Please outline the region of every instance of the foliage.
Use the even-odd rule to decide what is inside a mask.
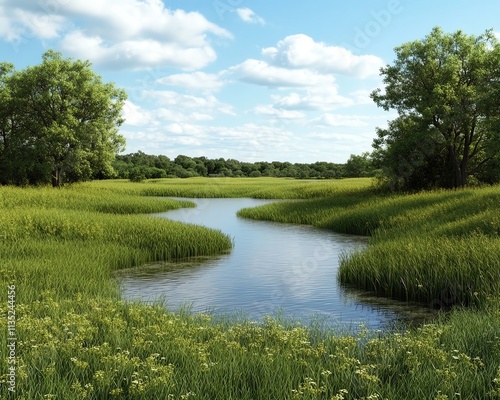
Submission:
[[[375,175],[374,167],[373,166],[373,162],[369,153],[365,152],[364,154],[358,155],[351,154],[344,167],[344,173],[346,177],[354,178],[359,177],[370,177]]]
[[[253,163],[243,162],[233,159],[209,159],[205,157],[189,157],[181,154],[172,160],[163,155],[158,156],[146,154],[138,150],[138,152],[125,155],[118,155],[112,164],[119,178],[136,180],[137,172],[140,168],[142,179],[151,179],[167,177],[174,177],[185,178],[198,176],[205,177],[281,177],[304,178],[324,178],[365,177],[374,176],[375,172],[372,167],[370,158],[367,153],[360,156],[352,155],[346,164],[338,164],[327,162],[316,162],[311,164],[283,162],[266,162],[262,161]]]
[[[64,181],[73,182],[95,178],[108,178],[113,176],[112,162],[115,155],[124,146],[124,139],[116,130],[122,124],[121,111],[126,96],[124,91],[118,89],[112,84],[102,82],[100,77],[93,72],[90,63],[77,60],[63,59],[60,53],[49,50],[43,56],[43,61],[40,65],[32,66],[20,71],[16,71],[5,63],[0,70],[0,161],[0,183],[25,184],[44,184],[51,181],[54,186],[60,186]]]
[[[422,40],[406,43],[396,48],[396,59],[393,64],[381,69],[385,90],[377,89],[371,95],[376,104],[386,110],[395,109],[399,114],[398,118],[390,123],[388,129],[379,129],[374,145],[378,152],[380,164],[384,166],[395,188],[420,189],[434,186],[447,187],[463,187],[471,176],[491,183],[500,181],[498,166],[500,155],[500,135],[498,95],[500,91],[500,45],[491,30],[478,37],[465,35],[461,30],[447,35],[439,28],[434,28],[430,34]]]

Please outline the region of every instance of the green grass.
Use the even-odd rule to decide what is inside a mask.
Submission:
[[[16,284],[16,395],[7,393],[8,349],[2,344],[0,364],[0,398],[33,399],[414,399],[500,399],[499,212],[500,187],[391,197],[374,192],[371,180],[305,181],[285,179],[168,179],[134,184],[126,181],[92,182],[61,189],[0,187],[0,278],[5,300],[0,302],[3,325],[0,330],[0,342],[7,343],[7,286]],[[176,223],[146,215],[193,204],[165,199],[157,196],[291,198],[295,201],[275,203],[239,212],[241,216],[285,222],[309,224],[343,232],[372,235],[368,249],[342,260],[340,279],[396,298],[412,299],[427,303],[437,301],[481,306],[476,310],[458,309],[429,324],[400,333],[362,332],[356,336],[344,336],[324,328],[306,327],[267,318],[260,324],[239,319],[225,321],[213,316],[168,311],[162,304],[150,305],[123,302],[112,276],[116,270],[138,266],[153,261],[177,262],[187,257],[219,254],[229,250],[232,242],[224,233],[197,226]]]
[[[200,198],[237,198],[246,197],[264,199],[302,199],[323,197],[331,195],[341,191],[361,191],[370,189],[374,183],[373,179],[365,178],[334,180],[301,180],[285,178],[196,178],[182,179],[177,178],[173,179],[165,179],[151,180],[135,184],[131,184],[128,180],[96,181],[82,185],[82,188],[89,188],[106,191],[110,190],[150,196],[166,196]]]
[[[345,233],[372,236],[368,249],[352,256],[347,256],[342,259],[339,275],[341,282],[394,298],[444,306],[459,305],[481,305],[500,293],[500,186],[477,189],[427,192],[413,195],[384,195],[367,191],[341,192],[324,198],[293,202],[275,203],[251,209],[243,209],[237,214],[243,217],[275,221],[308,224]]]

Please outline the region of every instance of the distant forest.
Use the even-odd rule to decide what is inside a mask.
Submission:
[[[204,157],[191,157],[183,155],[179,155],[173,160],[163,155],[149,155],[139,151],[138,152],[125,155],[117,155],[113,165],[118,178],[140,181],[146,179],[175,177],[184,178],[200,176],[209,177],[258,177],[265,176],[269,177],[314,178],[334,179],[350,177],[364,177],[373,176],[378,172],[373,167],[373,163],[368,152],[361,155],[352,155],[345,164],[341,164],[322,161],[310,164],[273,161],[274,162],[243,162],[233,159],[211,159]]]

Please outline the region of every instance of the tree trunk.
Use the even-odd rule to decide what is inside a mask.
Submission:
[[[61,181],[61,167],[55,167],[52,173],[52,186],[55,187],[61,187],[62,182]]]
[[[461,187],[462,177],[460,165],[457,159],[456,151],[452,145],[451,144],[448,148],[450,163],[453,169],[452,174],[453,172],[451,186],[453,188]]]
[[[467,163],[463,161],[462,162],[460,166],[460,180],[459,184],[460,187],[464,187],[466,185],[468,176],[467,165]]]
[[[469,136],[465,139],[463,155],[462,159],[460,163],[460,176],[461,182],[460,186],[463,187],[466,185],[468,176],[468,167],[470,156],[470,144],[471,140]]]

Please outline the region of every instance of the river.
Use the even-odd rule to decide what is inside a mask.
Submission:
[[[118,276],[124,298],[130,300],[155,301],[162,298],[169,309],[176,310],[185,306],[195,312],[214,312],[218,314],[243,315],[247,318],[258,320],[267,315],[280,315],[307,323],[313,320],[347,330],[355,329],[362,325],[372,329],[386,329],[401,320],[424,319],[432,315],[431,311],[420,307],[376,298],[361,292],[342,287],[337,280],[340,253],[359,250],[367,246],[367,238],[336,233],[308,226],[249,220],[237,217],[236,212],[241,209],[269,203],[271,200],[241,199],[186,199],[197,204],[196,208],[173,210],[155,216],[220,229],[233,238],[234,246],[231,253],[197,262],[187,268],[181,264],[176,268],[164,268],[160,265],[122,271]]]

